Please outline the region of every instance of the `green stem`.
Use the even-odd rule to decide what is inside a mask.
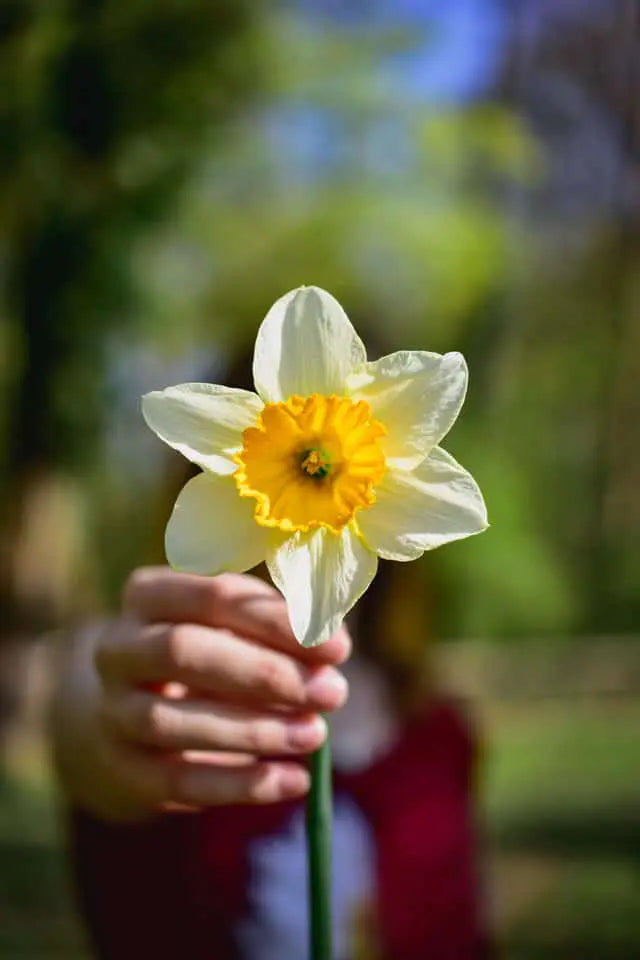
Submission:
[[[309,878],[310,960],[332,960],[331,885],[331,836],[332,802],[331,749],[329,736],[323,745],[312,755],[310,763],[311,785],[307,800],[307,838]]]

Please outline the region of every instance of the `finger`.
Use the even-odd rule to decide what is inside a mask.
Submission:
[[[281,653],[225,632],[191,624],[154,624],[143,627],[132,637],[130,629],[113,630],[97,644],[95,654],[96,667],[107,688],[122,685],[156,684],[171,681],[180,683],[209,695],[255,707],[284,707],[301,711],[332,711],[344,703],[348,690],[346,680],[334,667],[308,667]]]
[[[205,806],[227,804],[264,804],[293,799],[305,795],[309,789],[310,779],[308,771],[300,764],[280,762],[262,762],[249,766],[232,768],[214,767],[196,762],[179,762],[169,764],[169,797],[172,802],[203,807]]]
[[[131,749],[121,751],[119,766],[122,783],[136,806],[151,810],[169,807],[194,808],[231,804],[264,804],[289,800],[303,796],[308,791],[310,779],[307,769],[300,763],[279,761],[254,762],[241,765],[228,765],[185,756],[168,758]]]
[[[140,690],[125,689],[113,692],[105,697],[102,709],[103,721],[111,733],[133,742],[174,752],[189,750],[204,751],[238,751],[260,756],[271,756],[308,753],[318,748],[326,737],[326,724],[319,715],[271,715],[237,707],[221,705],[206,701],[186,700],[173,700]]]
[[[125,612],[145,622],[186,622],[227,629],[239,635],[260,641],[310,664],[332,663],[337,664],[344,662],[351,653],[351,641],[344,626],[328,642],[312,648],[303,648],[294,637],[290,624],[284,599],[276,590],[258,578],[248,575],[224,574],[214,578],[178,573],[168,568],[156,567],[139,569],[130,577],[125,589],[123,603]]]

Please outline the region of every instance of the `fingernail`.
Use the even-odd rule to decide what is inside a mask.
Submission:
[[[317,716],[309,720],[291,722],[287,726],[287,740],[288,744],[291,749],[303,751],[317,749],[326,737],[327,729],[326,723],[322,717]]]
[[[296,766],[290,766],[280,770],[278,777],[278,786],[281,799],[291,798],[303,795],[308,791],[310,784],[310,776],[308,772],[305,768]]]
[[[348,692],[348,683],[342,674],[331,668],[317,670],[306,683],[306,690],[308,698],[318,704],[322,709],[334,709],[342,704],[346,699]]]

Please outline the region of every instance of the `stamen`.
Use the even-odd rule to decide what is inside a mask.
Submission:
[[[316,449],[309,449],[303,452],[300,462],[300,466],[306,474],[314,479],[321,479],[327,476],[330,471],[331,466],[330,461],[327,455],[324,451]]]

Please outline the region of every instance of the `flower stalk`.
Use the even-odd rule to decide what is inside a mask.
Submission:
[[[323,744],[310,758],[311,785],[307,800],[306,816],[308,859],[308,887],[310,924],[309,929],[310,941],[309,960],[332,960],[331,875],[332,782],[331,765],[331,747],[329,733]]]

